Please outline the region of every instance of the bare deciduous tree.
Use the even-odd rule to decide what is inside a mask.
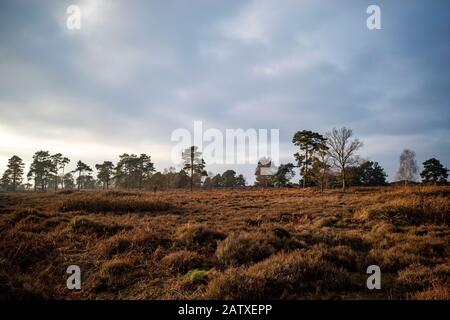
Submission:
[[[357,160],[355,156],[356,151],[364,144],[357,139],[351,140],[352,134],[352,130],[345,127],[343,127],[339,129],[333,128],[330,133],[329,131],[326,135],[329,155],[333,162],[333,165],[339,169],[341,173],[342,183],[342,190],[345,191],[346,183],[346,171],[347,166],[354,164]]]
[[[417,163],[415,158],[416,156],[415,152],[411,150],[407,149],[404,149],[400,156],[400,166],[397,175],[398,180],[403,181],[404,181],[406,187],[408,181],[414,181],[417,179],[418,169]]]

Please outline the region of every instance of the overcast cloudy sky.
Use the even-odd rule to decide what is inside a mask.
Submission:
[[[192,129],[194,120],[202,120],[205,128],[280,128],[281,162],[293,161],[292,137],[296,130],[308,129],[324,133],[334,127],[347,126],[365,143],[359,155],[379,162],[386,169],[390,180],[394,179],[400,152],[405,148],[415,149],[419,163],[434,156],[450,168],[450,1],[366,1],[268,0],[246,1],[219,0],[119,1],[108,0],[64,1],[12,1],[0,0],[0,171],[4,170],[9,157],[16,153],[29,164],[32,154],[40,149],[63,153],[72,159],[71,167],[79,158],[92,165],[104,160],[116,161],[119,153],[150,153],[158,170],[170,166],[171,134],[175,128]],[[66,8],[71,4],[80,5],[82,12],[81,30],[66,29]],[[374,3],[381,7],[382,30],[367,30],[367,6]],[[253,181],[253,166],[233,166]]]

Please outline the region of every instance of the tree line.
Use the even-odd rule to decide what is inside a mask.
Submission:
[[[34,154],[27,175],[27,182],[23,184],[25,163],[16,154],[8,160],[7,168],[3,174],[0,183],[0,188],[5,191],[30,190],[41,191],[65,189],[108,189],[112,187],[124,189],[145,189],[162,190],[176,188],[229,188],[246,186],[245,177],[231,169],[220,174],[209,173],[205,170],[206,164],[196,146],[191,146],[182,153],[183,167],[178,171],[173,167],[157,172],[149,155],[143,153],[139,155],[125,153],[119,156],[118,164],[108,161],[94,165],[97,173],[94,179],[92,167],[79,160],[74,170],[66,172],[66,166],[72,161],[60,153],[52,154],[47,151],[38,151]],[[275,167],[270,158],[263,158],[258,161],[255,173],[255,186],[268,187],[293,187],[292,180],[295,175],[295,167],[300,171],[299,187],[317,187],[321,190],[339,187],[345,190],[347,186],[379,186],[387,184],[385,171],[377,162],[364,160],[356,153],[363,145],[360,140],[353,137],[352,129],[344,128],[334,129],[324,135],[308,130],[299,131],[294,134],[292,142],[299,150],[294,155],[295,163],[286,163]],[[420,174],[423,183],[442,184],[447,183],[448,171],[437,159],[433,158],[423,161],[423,169]],[[418,170],[415,152],[406,148],[400,156],[400,162],[397,179],[406,184],[417,180]]]

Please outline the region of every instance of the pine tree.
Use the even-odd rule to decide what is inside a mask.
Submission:
[[[206,165],[204,159],[201,158],[201,152],[197,151],[199,147],[193,146],[189,148],[185,149],[182,154],[182,158],[184,162],[183,170],[190,172],[190,190],[193,191],[194,174],[202,176],[208,175],[204,169]]]
[[[434,157],[423,162],[424,169],[420,174],[421,178],[424,183],[431,183],[435,184],[442,183],[446,183],[448,178],[448,174],[449,170],[442,165],[439,160],[435,159]]]
[[[300,169],[301,174],[303,178],[303,189],[307,186],[309,176],[310,166],[311,166],[313,157],[315,153],[321,146],[325,144],[326,139],[319,133],[306,130],[296,132],[294,136],[292,142],[300,148],[300,152],[295,153],[294,156]]]
[[[8,161],[7,169],[5,171],[2,177],[2,182],[1,180],[2,187],[6,190],[12,191],[16,191],[18,186],[20,185],[23,179],[24,169],[25,164],[19,156],[13,155]]]
[[[286,164],[280,164],[277,171],[273,177],[273,182],[276,187],[285,187],[289,185],[290,181],[290,179],[294,177],[295,175],[294,169],[294,165],[292,163],[288,163]]]
[[[92,172],[92,169],[86,164],[81,161],[78,161],[75,169],[74,172],[78,172],[78,176],[77,180],[78,190],[80,190],[88,181],[88,179],[84,178],[84,172]],[[85,182],[85,184],[82,183]]]
[[[46,191],[49,180],[52,177],[56,174],[56,168],[52,159],[48,151],[37,151],[33,156],[33,161],[30,166],[29,172],[28,172],[27,176],[29,180],[34,180],[34,190]]]
[[[97,175],[97,179],[103,184],[103,189],[108,189],[111,180],[113,175],[114,166],[112,162],[108,161],[105,161],[101,164],[96,164],[95,166],[98,171]]]

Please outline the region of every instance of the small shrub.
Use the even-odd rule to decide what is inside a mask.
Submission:
[[[274,252],[274,248],[266,242],[248,233],[232,233],[224,240],[217,245],[216,256],[221,263],[233,266],[238,266],[244,264],[261,261],[269,256]]]
[[[165,232],[154,230],[149,230],[151,231],[139,229],[135,231],[131,236],[131,240],[135,249],[140,250],[146,253],[152,253],[160,247],[168,249],[172,244],[172,240],[169,238],[167,233]]]
[[[209,229],[203,225],[192,225],[188,224],[180,228],[177,233],[177,238],[181,243],[185,245],[189,248],[193,248],[202,249],[208,251],[215,250],[218,241],[223,240],[226,236],[221,232],[215,231]]]
[[[101,267],[99,274],[100,277],[97,286],[97,290],[101,291],[104,290],[114,290],[119,289],[124,286],[129,284],[127,280],[126,274],[130,271],[133,266],[132,262],[127,259],[116,259],[105,262]]]
[[[103,244],[102,249],[103,252],[106,257],[111,257],[115,255],[123,253],[132,248],[132,242],[126,237],[122,235],[119,235],[109,239]]]
[[[275,251],[287,250],[298,249],[304,247],[301,243],[292,237],[291,233],[282,227],[273,226],[268,228],[263,228],[258,233],[257,238],[262,239],[275,249]]]
[[[316,294],[322,291],[332,290],[336,291],[349,290],[352,286],[351,279],[346,271],[337,269],[328,262],[322,260],[317,256],[302,250],[298,250],[290,253],[281,253],[273,256],[246,269],[240,268],[231,268],[210,282],[205,296],[210,299],[278,299],[285,291],[298,294]]]
[[[328,261],[334,265],[339,268],[344,268],[350,271],[358,271],[358,256],[352,248],[344,245],[333,247],[324,250],[322,256],[324,260]]]
[[[203,267],[206,263],[205,257],[195,252],[183,250],[181,251],[173,252],[166,256],[162,259],[162,263],[170,269],[183,274],[189,270]]]

